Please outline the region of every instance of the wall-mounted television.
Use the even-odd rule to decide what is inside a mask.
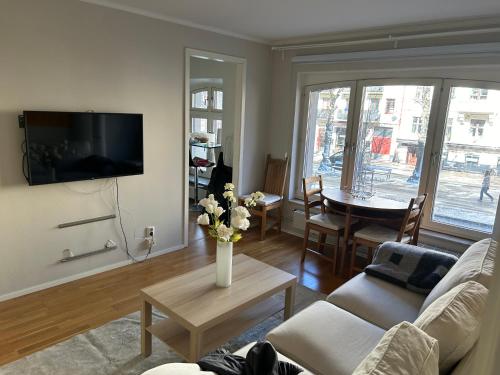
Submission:
[[[143,145],[143,114],[73,112],[24,111],[24,124],[26,144],[26,166],[25,175],[30,185],[36,185],[144,174]]]

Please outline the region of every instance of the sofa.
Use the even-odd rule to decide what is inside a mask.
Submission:
[[[415,322],[436,301],[451,290],[471,281],[478,283],[485,290],[489,287],[493,274],[497,243],[491,239],[485,239],[470,246],[451,269],[427,296],[419,294],[363,273],[356,276],[331,293],[325,300],[316,302],[298,313],[268,333],[267,338],[277,350],[281,360],[292,362],[305,369],[304,374],[337,375],[350,375],[376,347],[389,329],[403,322]],[[468,366],[474,353],[472,348],[452,370],[446,372],[455,375],[469,374]],[[244,356],[253,343],[234,353]],[[171,372],[155,372],[154,374],[168,374]]]

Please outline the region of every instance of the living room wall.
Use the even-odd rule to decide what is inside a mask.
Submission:
[[[183,240],[183,176],[184,170],[183,129],[184,52],[186,47],[211,51],[247,58],[247,73],[244,162],[242,172],[243,190],[257,189],[265,152],[264,140],[270,99],[270,81],[271,56],[269,46],[73,0],[21,0],[1,2],[0,25],[0,254],[0,300],[127,263],[117,219],[65,229],[56,228],[60,223],[115,213],[114,180],[103,180],[28,187],[21,170],[23,131],[18,128],[17,117],[23,110],[34,110],[133,112],[144,113],[145,175],[119,178],[121,204],[125,228],[132,253],[137,256],[146,254],[142,239],[145,225],[156,225],[157,244],[154,250],[157,254],[181,248]],[[79,253],[102,248],[108,238],[118,242],[121,249],[66,264],[58,264],[64,248]]]

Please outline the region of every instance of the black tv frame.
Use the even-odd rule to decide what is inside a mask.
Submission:
[[[19,126],[23,128],[24,132],[24,142],[26,145],[26,149],[25,153],[26,157],[27,175],[25,175],[29,186],[35,186],[50,185],[60,183],[83,181],[91,181],[110,178],[124,177],[129,176],[144,175],[144,138],[143,113],[132,113],[110,112],[77,111],[58,111],[36,110],[24,110],[22,116],[19,116]],[[81,114],[106,115],[129,115],[140,116],[142,128],[142,156],[143,164],[142,173],[120,174],[116,174],[89,178],[73,179],[64,180],[40,183],[33,183],[32,181],[30,167],[30,154],[28,137],[26,120],[26,112],[58,113]],[[24,170],[24,159],[23,161],[23,172]]]

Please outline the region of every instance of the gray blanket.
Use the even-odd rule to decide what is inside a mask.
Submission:
[[[428,294],[434,287],[446,274],[456,262],[458,258],[452,255],[411,245],[404,244],[396,242],[384,242],[376,251],[372,264],[367,266],[364,270],[366,274],[383,279],[387,281],[421,294]]]

